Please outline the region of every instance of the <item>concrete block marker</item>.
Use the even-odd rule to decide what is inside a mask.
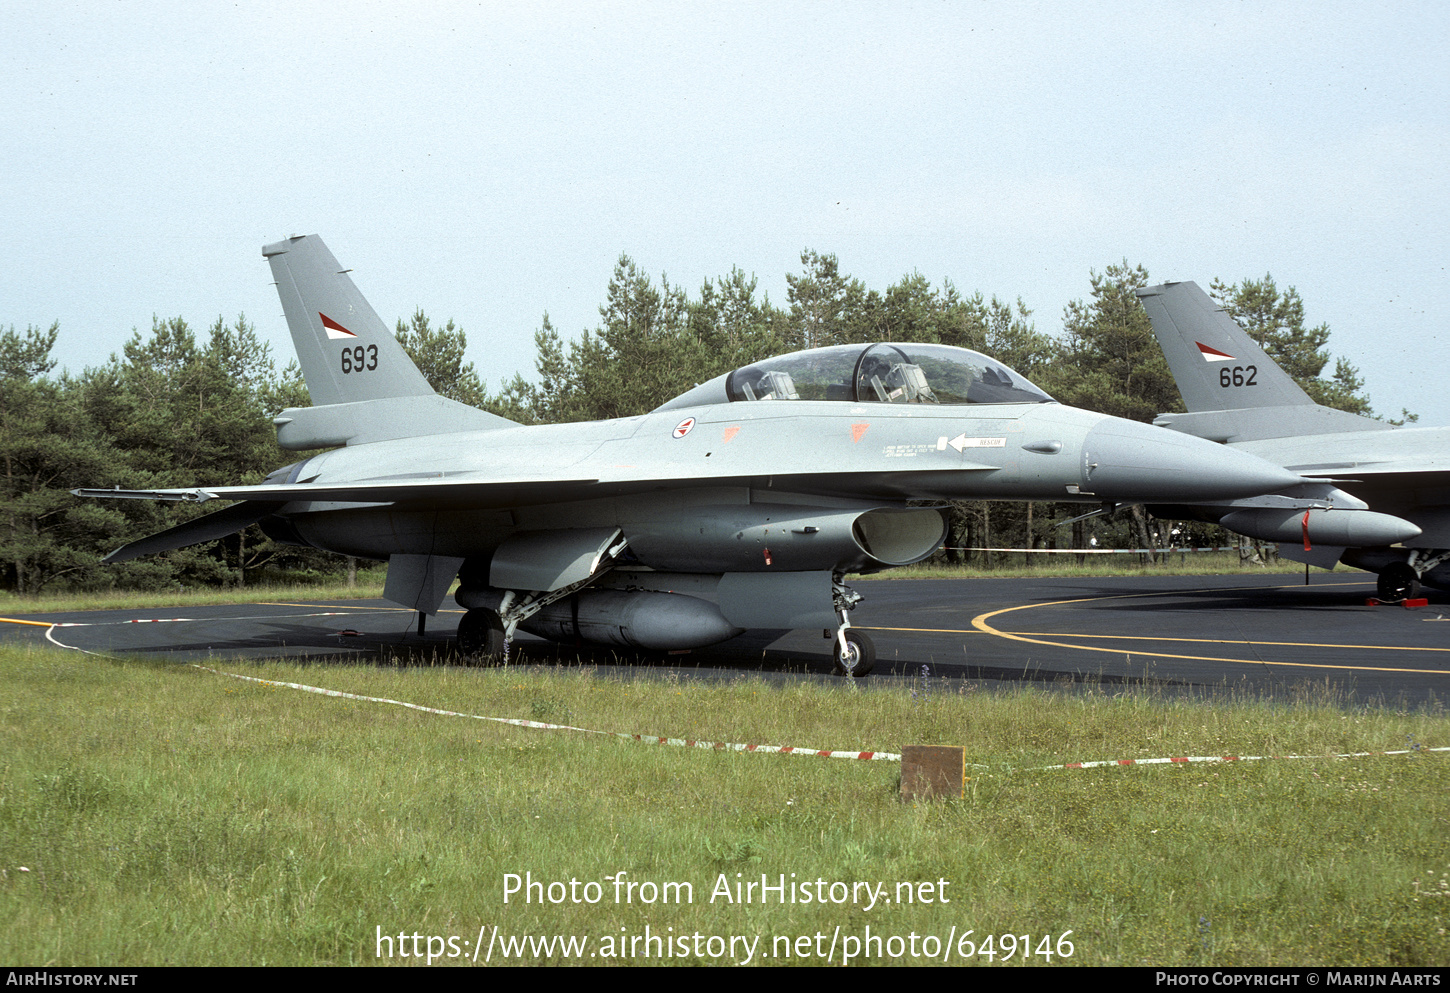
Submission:
[[[960,798],[964,796],[965,778],[965,746],[907,745],[902,750],[901,796],[903,800],[949,797]]]

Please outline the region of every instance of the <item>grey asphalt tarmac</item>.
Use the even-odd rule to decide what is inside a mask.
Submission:
[[[868,630],[879,651],[876,671],[860,685],[891,685],[923,675],[982,686],[1151,687],[1171,692],[1244,693],[1276,698],[1331,691],[1349,705],[1430,706],[1450,696],[1450,594],[1429,593],[1429,608],[1365,606],[1375,584],[1365,573],[1315,575],[1311,585],[1287,575],[1040,579],[884,580],[856,583],[865,600],[853,615],[853,625]],[[281,656],[328,664],[449,664],[459,610],[441,611],[419,636],[416,615],[378,600],[314,602],[295,600],[224,606],[16,615],[12,618],[55,625],[0,623],[0,639],[50,642],[83,651],[189,662],[233,663]],[[770,679],[831,678],[830,643],[818,632],[750,632],[723,645],[679,655],[636,656],[605,649],[558,645],[521,635],[516,663],[594,666],[602,672],[675,671],[701,678],[732,678],[756,672]]]

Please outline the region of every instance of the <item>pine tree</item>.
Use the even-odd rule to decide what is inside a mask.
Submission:
[[[474,407],[483,407],[488,400],[487,392],[472,363],[464,361],[467,344],[466,334],[450,319],[443,327],[433,328],[423,310],[418,308],[408,323],[398,319],[395,336],[437,394]]]
[[[1158,413],[1183,410],[1179,393],[1153,334],[1150,321],[1134,291],[1148,284],[1147,270],[1124,262],[1106,267],[1103,273],[1091,272],[1092,302],[1070,302],[1064,313],[1064,338],[1059,344],[1057,360],[1039,384],[1063,403],[1149,423]]]

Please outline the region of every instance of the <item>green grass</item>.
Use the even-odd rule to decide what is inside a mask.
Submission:
[[[827,748],[899,750],[906,743],[965,744],[973,769],[964,800],[901,803],[897,765],[653,746],[609,736],[524,729],[246,683],[190,668],[0,647],[0,919],[0,961],[30,964],[339,964],[376,962],[377,931],[476,939],[480,928],[507,936],[573,934],[600,939],[643,935],[759,936],[768,956],[777,937],[886,936],[1029,934],[1034,947],[1071,929],[1075,964],[1442,964],[1450,958],[1450,898],[1429,897],[1450,870],[1450,803],[1444,754],[1338,760],[1331,753],[1450,744],[1444,713],[1353,709],[1311,690],[1289,705],[1228,697],[1210,701],[1103,692],[985,691],[962,681],[876,687],[742,678],[723,684],[563,668],[415,668],[238,664],[234,671],[478,714],[575,724],[600,730]],[[948,881],[949,904],[736,906],[708,900],[716,881],[741,878],[885,882]],[[1326,757],[1233,764],[1032,772],[1060,761],[1172,755],[1294,753]],[[535,880],[604,883],[599,904],[504,904],[504,874],[530,872]],[[691,882],[693,904],[615,904],[607,874],[639,882]]]

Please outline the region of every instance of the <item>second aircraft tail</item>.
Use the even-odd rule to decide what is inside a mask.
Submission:
[[[1160,415],[1154,423],[1219,442],[1236,442],[1297,435],[1335,433],[1389,428],[1382,422],[1315,404],[1312,398],[1262,350],[1249,334],[1196,284],[1185,280],[1137,290],[1189,413]]]
[[[1193,282],[1175,282],[1137,290],[1149,318],[1189,412],[1315,404],[1305,391],[1274,363],[1230,315]]]

